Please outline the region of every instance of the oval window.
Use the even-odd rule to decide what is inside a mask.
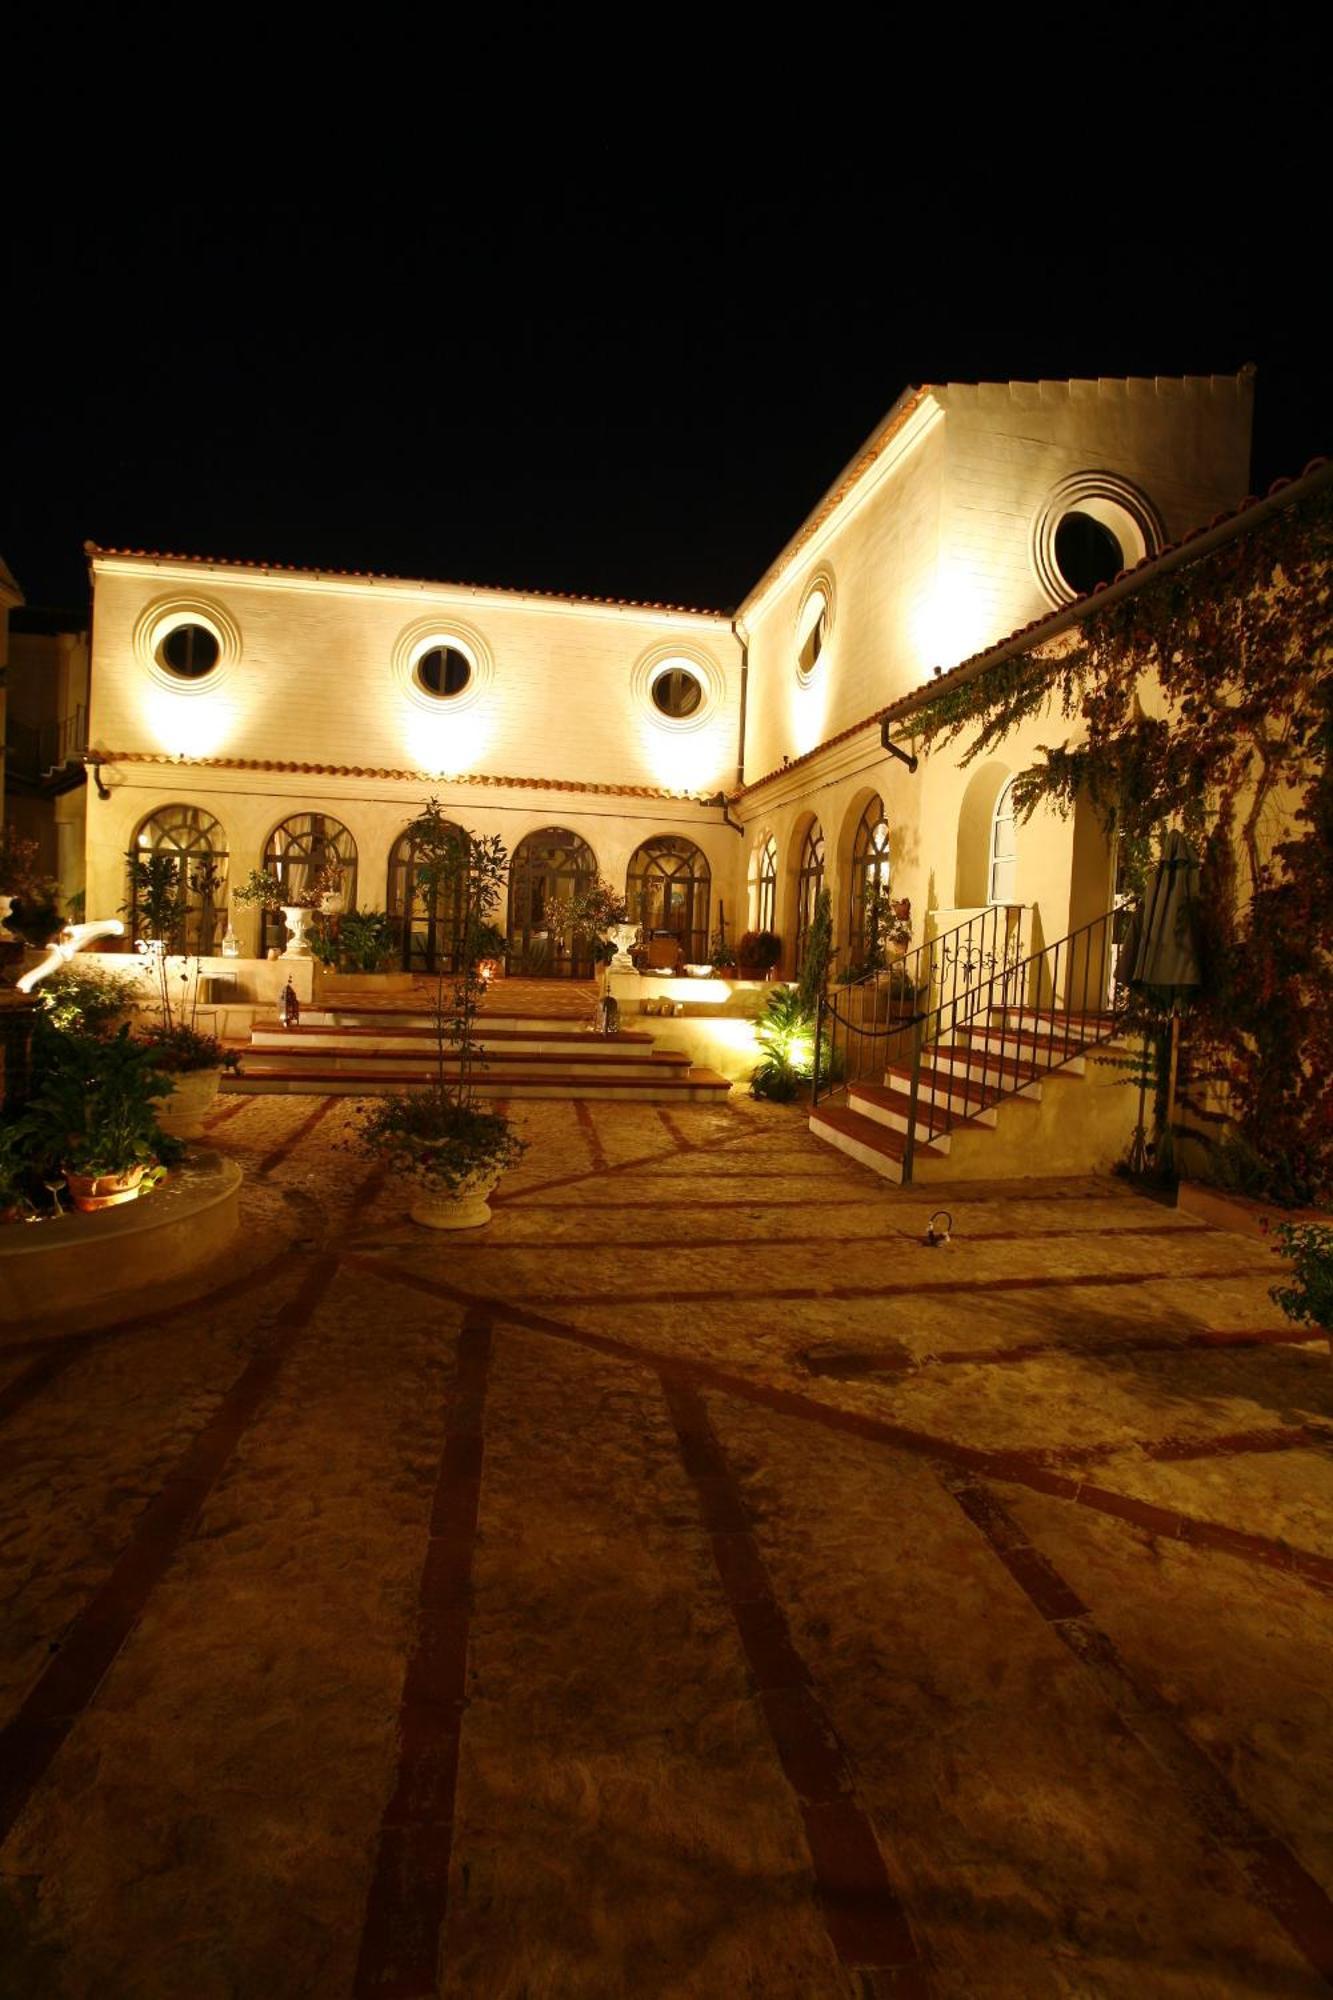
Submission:
[[[415,673],[418,684],[428,693],[439,698],[453,697],[464,691],[472,677],[472,664],[465,654],[456,647],[444,645],[430,648],[416,663]]]
[[[213,633],[204,626],[193,623],[183,623],[172,628],[163,638],[158,649],[158,662],[172,673],[184,679],[199,679],[214,670],[220,656],[219,642]]]
[[[1059,570],[1069,587],[1079,595],[1088,594],[1100,584],[1111,582],[1126,565],[1125,554],[1118,539],[1108,526],[1081,510],[1070,510],[1059,522],[1054,535],[1054,554]]]
[[[697,677],[685,668],[673,667],[660,674],[652,685],[652,699],[659,712],[672,719],[683,719],[692,715],[698,710],[703,699],[703,689]]]

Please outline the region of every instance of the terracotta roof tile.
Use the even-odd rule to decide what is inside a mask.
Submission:
[[[657,787],[526,776],[509,776],[490,774],[462,774],[446,778],[420,770],[326,764],[306,761],[234,757],[178,757],[162,752],[105,750],[97,752],[97,762],[102,766],[125,764],[161,766],[167,768],[220,769],[408,782],[423,786],[446,784],[509,789],[526,789],[714,805],[719,802],[717,793],[706,795]]]
[[[520,587],[514,588],[456,580],[408,578],[389,573],[307,566],[145,549],[105,547],[87,540],[83,546],[88,560],[106,559],[174,563],[248,571],[266,574],[323,577],[374,583],[394,583],[477,592],[495,596],[534,598],[565,604],[672,613],[728,620],[730,614],[716,609],[645,600],[631,600]]]

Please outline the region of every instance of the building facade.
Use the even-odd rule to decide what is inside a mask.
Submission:
[[[932,386],[906,393],[733,614],[89,547],[94,593],[89,738],[98,784],[87,805],[87,913],[109,915],[125,904],[130,856],[173,852],[190,891],[189,946],[216,951],[233,887],[261,867],[297,888],[329,864],[343,870],[346,900],[400,919],[405,963],[424,967],[448,957],[448,913],[423,907],[402,833],[428,795],[464,826],[501,836],[511,856],[510,971],[561,978],[585,970],[562,937],[553,906],[595,876],[628,890],[635,921],[679,935],[684,958],[703,958],[716,931],[776,930],[792,974],[819,884],[832,890],[840,965],[856,965],[868,884],[911,899],[914,929],[995,902],[1028,910],[1032,936],[1051,939],[1109,907],[1114,865],[1108,836],[1092,815],[1015,824],[1006,788],[1045,734],[1040,724],[978,769],[940,755],[909,769],[910,741],[882,743],[879,716],[918,687],[1150,557],[1243,498],[1249,469],[1252,376]],[[245,953],[262,956],[276,935],[252,912],[236,917]]]

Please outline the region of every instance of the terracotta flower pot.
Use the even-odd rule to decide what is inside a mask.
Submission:
[[[137,1198],[141,1181],[146,1170],[140,1163],[119,1173],[97,1175],[81,1174],[69,1169],[64,1170],[65,1182],[75,1207],[83,1212],[92,1212],[127,1202]]]

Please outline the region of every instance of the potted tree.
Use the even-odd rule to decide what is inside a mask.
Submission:
[[[463,909],[451,998],[446,1000],[446,973],[437,975],[435,1001],[436,1073],[428,1090],[380,1099],[361,1121],[356,1142],[408,1181],[413,1191],[409,1213],[420,1225],[443,1230],[479,1227],[490,1221],[489,1197],[505,1169],[525,1150],[504,1114],[480,1108],[476,1095],[477,1071],[485,1062],[476,1034],[476,1019],[486,985],[479,970],[507,877],[507,854],[498,836],[478,835],[448,821],[433,798],[409,828],[418,879],[426,899],[452,893]]]
[[[174,1139],[194,1139],[203,1135],[204,1121],[216,1098],[223,1070],[236,1067],[239,1059],[212,1035],[199,1031],[200,959],[168,958],[168,942],[184,929],[185,903],[174,858],[166,854],[136,858],[131,871],[131,911],[137,927],[149,931],[140,944],[153,969],[159,1018],[139,1031],[138,1042],[151,1054],[153,1070],[167,1082],[158,1094],[171,1097],[158,1114],[160,1129]]]
[[[27,1113],[34,1157],[48,1170],[62,1172],[75,1207],[91,1212],[130,1201],[154,1184],[178,1150],[159,1128],[154,1101],[173,1086],[156,1068],[153,1051],[122,1028],[113,1038],[76,1034],[53,1035],[44,1054],[40,1083]]]
[[[559,915],[562,936],[568,936],[583,946],[596,966],[624,970],[634,970],[628,947],[637,940],[638,927],[627,922],[628,910],[624,896],[604,877],[582,891],[561,908]]]
[[[232,892],[233,905],[240,908],[253,908],[262,913],[276,914],[283,909],[283,889],[276,877],[267,871],[252,870],[245,882]]]
[[[46,946],[61,928],[58,883],[40,869],[38,842],[21,835],[11,824],[0,831],[0,941],[20,940],[30,947]]]

